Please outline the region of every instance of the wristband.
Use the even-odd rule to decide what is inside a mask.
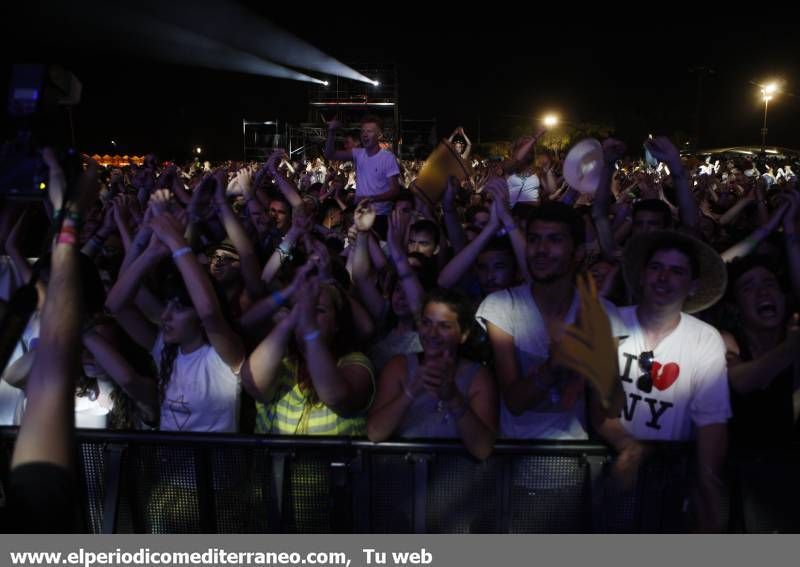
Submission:
[[[59,235],[57,240],[57,244],[61,244],[76,245],[78,241],[76,233],[73,231],[62,231]]]
[[[321,333],[318,329],[313,331],[312,331],[302,336],[305,342],[310,342],[315,340],[319,338],[321,334]]]
[[[192,252],[192,250],[188,245],[177,250],[172,253],[172,257],[173,259],[177,259],[182,256]]]

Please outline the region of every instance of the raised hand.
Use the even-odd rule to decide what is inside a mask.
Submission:
[[[193,191],[190,203],[188,208],[190,217],[193,223],[210,218],[214,213],[213,203],[215,187],[215,182],[208,174],[204,178]]]
[[[403,214],[400,210],[394,209],[389,218],[387,240],[389,246],[390,252],[393,257],[406,253],[407,232],[411,221],[411,215]]]
[[[421,367],[420,377],[424,388],[441,401],[448,401],[453,399],[457,392],[455,384],[455,362],[452,354],[448,351],[443,351],[436,356],[426,356],[424,364]]]
[[[662,162],[666,163],[672,169],[681,164],[679,151],[666,136],[658,136],[654,138],[647,140],[644,145],[655,158]]]
[[[253,196],[254,188],[253,183],[254,171],[250,168],[243,168],[238,171],[235,177],[236,182],[242,190],[245,195],[249,198]]]
[[[43,159],[49,170],[48,197],[52,206],[55,211],[61,210],[63,205],[67,188],[64,173],[58,161],[54,151],[50,148],[43,149]]]
[[[373,205],[368,199],[364,199],[358,205],[354,213],[354,221],[356,228],[359,232],[369,232],[372,228],[377,215]]]
[[[151,221],[151,226],[156,237],[174,252],[176,250],[186,245],[184,234],[185,225],[182,224],[180,219],[167,212],[163,212],[155,215]]]

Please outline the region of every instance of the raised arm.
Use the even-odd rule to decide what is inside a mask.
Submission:
[[[280,320],[267,337],[262,340],[245,361],[241,373],[242,385],[252,397],[265,404],[271,401],[275,393],[277,372],[286,353],[296,325],[299,309],[295,307],[290,314]]]
[[[493,204],[491,208],[490,220],[477,237],[476,237],[454,257],[447,264],[440,273],[437,282],[440,287],[447,289],[455,287],[474,266],[480,253],[484,248],[495,236],[500,226],[500,221],[497,212],[497,206]]]
[[[794,297],[800,297],[800,234],[797,232],[800,227],[800,195],[794,189],[785,193],[785,197],[790,203],[789,208],[783,216],[783,229],[791,283]]]
[[[592,216],[599,245],[606,259],[613,260],[616,256],[617,247],[614,240],[609,218],[609,209],[612,198],[611,188],[614,172],[614,164],[625,151],[625,146],[622,142],[609,138],[603,142],[604,168],[592,205]]]
[[[342,128],[342,123],[337,120],[333,120],[328,123],[328,134],[324,154],[325,158],[332,161],[353,161],[352,151],[336,150],[335,143],[336,131]]]
[[[424,291],[415,271],[411,267],[408,261],[405,237],[410,219],[409,215],[404,215],[400,210],[394,210],[390,216],[387,239],[391,256],[396,268],[398,277],[411,311],[417,318],[421,313]]]
[[[762,241],[772,232],[777,228],[780,223],[782,218],[790,206],[790,202],[785,202],[773,212],[768,223],[764,226],[760,226],[748,237],[736,244],[732,246],[720,255],[725,262],[729,262],[738,257],[743,257],[748,255],[753,252]]]
[[[256,300],[264,294],[264,285],[260,277],[260,267],[257,255],[251,241],[238,217],[233,211],[225,195],[225,171],[221,169],[215,173],[216,188],[215,193],[215,203],[217,207],[219,218],[227,234],[240,257],[240,268],[247,292],[251,299]],[[237,176],[245,194],[249,194],[252,179],[250,173],[243,169]]]
[[[41,327],[36,356],[27,385],[27,406],[17,438],[12,459],[12,470],[29,463],[47,463],[65,468],[71,467],[73,455],[75,377],[79,366],[81,316],[79,292],[80,286],[77,243],[78,235],[77,222],[68,216],[63,222],[60,233],[53,245],[50,278],[41,318]],[[93,203],[98,194],[97,165],[92,161],[79,180],[75,198],[65,205],[72,214],[80,216],[88,210],[87,203]],[[52,159],[49,165],[52,177],[60,167]]]
[[[459,252],[467,245],[467,240],[459,218],[455,203],[455,198],[458,187],[456,177],[449,176],[447,186],[442,203],[443,218],[446,229],[448,239],[453,248],[454,254]]]
[[[129,397],[136,401],[145,423],[151,424],[157,422],[160,414],[158,389],[156,379],[139,375],[125,358],[107,341],[100,334],[93,330],[89,330],[83,334],[82,341],[84,346],[95,358],[98,363]]]
[[[384,313],[386,301],[369,277],[371,269],[370,256],[369,252],[370,232],[376,216],[374,208],[366,199],[358,205],[354,214],[354,220],[357,231],[356,239],[354,245],[352,268],[352,277],[359,291],[360,297],[374,321],[378,321]]]
[[[244,347],[240,338],[232,329],[224,317],[208,275],[188,245],[183,235],[183,228],[177,219],[168,213],[163,213],[154,217],[152,223],[155,234],[171,251],[176,265],[182,276],[184,283],[210,342],[215,351],[232,370],[238,373],[245,358]]]
[[[292,225],[288,232],[279,245],[273,252],[267,263],[261,273],[261,279],[266,283],[270,283],[280,269],[283,263],[291,258],[293,249],[300,238],[310,230],[311,222],[307,216],[303,206],[293,209],[292,216]]]
[[[273,178],[281,192],[293,208],[303,206],[303,201],[296,188],[293,183],[288,180],[285,176],[278,171],[277,166],[278,161],[286,154],[283,150],[275,150],[270,156],[265,166]]]
[[[169,253],[168,249],[162,245],[156,236],[151,234],[150,241],[144,251],[131,262],[124,271],[121,270],[118,280],[111,289],[106,299],[106,308],[113,314],[127,334],[138,344],[149,351],[153,348],[157,335],[157,328],[133,303],[142,286],[143,281]]]
[[[471,154],[472,144],[465,131],[463,127],[459,127],[459,130],[464,139],[466,143],[466,146],[463,154],[462,155],[463,160],[467,160]]]
[[[674,184],[678,205],[681,223],[696,232],[698,228],[699,220],[698,208],[691,191],[688,174],[681,160],[679,152],[666,136],[659,136],[644,143],[654,157],[668,166]]]
[[[297,325],[295,329],[296,341],[301,345],[314,388],[322,402],[336,413],[342,415],[352,415],[367,408],[373,389],[373,381],[369,371],[361,365],[352,364],[340,367],[326,343],[320,335],[317,322],[317,311],[320,292],[319,278],[313,276],[301,290],[297,305],[298,313]]]

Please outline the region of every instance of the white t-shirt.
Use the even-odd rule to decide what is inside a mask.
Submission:
[[[0,381],[0,425],[19,425],[24,411],[26,397],[23,389],[15,388],[4,381]],[[31,317],[10,358],[6,368],[10,366],[29,351],[36,348],[40,331],[40,314],[37,310]]]
[[[525,203],[538,202],[541,183],[537,175],[533,174],[525,176],[521,176],[517,174],[512,174],[507,178],[507,182],[509,191],[509,204],[512,208],[518,203]]]
[[[530,284],[525,284],[492,293],[479,306],[476,317],[483,326],[489,322],[513,336],[517,366],[523,379],[527,378],[532,368],[542,365],[549,358],[550,337],[543,318],[533,297]],[[551,389],[549,398],[542,401],[537,407],[518,416],[513,415],[506,406],[505,401],[501,402],[500,428],[502,437],[522,439],[586,439],[586,413],[583,382],[572,377],[557,382]],[[612,333],[620,327],[616,308],[612,303],[602,300],[611,321]],[[576,292],[565,320],[567,324],[574,323],[579,304]]]
[[[372,156],[368,156],[364,148],[353,148],[352,153],[356,171],[356,199],[359,200],[381,194],[389,190],[391,177],[401,175],[394,154],[387,150],[381,150]],[[378,215],[388,215],[392,208],[392,203],[387,201],[373,204]]]
[[[220,357],[211,345],[207,344],[188,354],[179,353],[174,360],[172,374],[165,393],[165,398],[161,407],[160,430],[165,431],[217,432],[235,433],[238,429],[238,421],[240,394],[241,389],[238,377]],[[152,351],[152,355],[157,365],[160,365],[162,351],[164,347],[163,335],[160,332]]]
[[[636,305],[619,309],[625,329],[620,331],[619,362],[622,382],[626,395],[625,405],[620,416],[621,424],[638,439],[684,441],[693,438],[693,428],[716,423],[725,423],[731,416],[724,341],[715,328],[690,315],[682,313],[680,324],[654,348],[654,363],[650,373],[652,384],[650,391],[640,389],[639,385],[646,387],[645,381],[638,381],[644,373],[638,364],[639,355],[646,350],[643,333],[636,314]]]

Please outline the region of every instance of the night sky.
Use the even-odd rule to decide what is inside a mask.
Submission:
[[[694,134],[699,75],[690,71],[701,66],[714,71],[704,79],[700,124],[701,148],[759,143],[763,107],[757,87],[749,83],[778,78],[788,93],[800,93],[800,40],[778,12],[764,17],[738,13],[725,22],[718,14],[708,15],[685,11],[670,17],[641,8],[622,14],[622,10],[588,13],[577,4],[553,3],[546,9],[519,8],[499,3],[490,9],[458,9],[458,15],[431,12],[432,3],[392,9],[377,3],[349,11],[292,6],[276,9],[263,2],[243,1],[243,5],[343,62],[393,62],[398,70],[401,116],[409,118],[436,118],[440,137],[462,124],[475,141],[479,115],[484,141],[508,138],[510,125],[553,110],[569,121],[609,123],[628,144],[637,144],[649,133],[671,135],[678,131]],[[58,62],[73,71],[83,83],[83,99],[73,116],[79,148],[92,152],[111,152],[110,139],[118,140],[121,153],[157,152],[165,157],[186,157],[193,145],[202,145],[211,159],[238,158],[241,154],[241,118],[305,121],[307,113],[307,83],[166,63],[148,55],[130,53],[127,43],[96,32],[98,24],[112,31],[119,21],[114,8],[87,10],[83,2],[71,2],[71,19],[49,2],[31,2],[6,20],[3,38],[7,62]],[[800,97],[781,93],[770,107],[768,144],[800,148]],[[2,87],[6,88],[9,66],[2,67]]]

